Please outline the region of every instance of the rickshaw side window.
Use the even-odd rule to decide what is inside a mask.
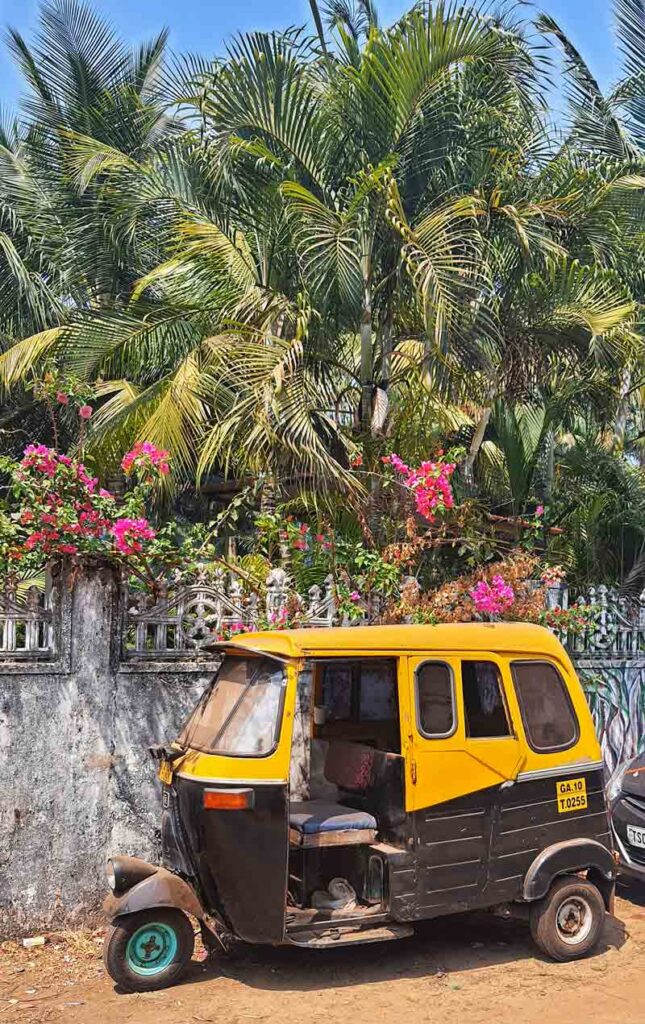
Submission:
[[[428,738],[443,738],[452,735],[456,728],[456,716],[454,683],[451,668],[444,662],[425,662],[416,668],[416,690],[418,725],[420,733]]]
[[[577,742],[579,735],[579,724],[566,686],[558,670],[550,662],[527,661],[512,663],[512,674],[528,742],[535,752],[550,752],[568,749]]]
[[[226,655],[214,680],[186,723],[178,739],[180,746],[208,753],[255,757],[269,755],[275,748],[278,742],[286,677],[285,665],[273,659]]]
[[[330,721],[392,721],[397,719],[398,709],[396,674],[396,662],[392,659],[366,658],[364,659],[340,660],[324,664],[322,674],[322,701],[328,712]]]
[[[502,688],[502,682],[498,666],[493,661],[474,661],[462,660],[461,665],[466,736],[470,738],[494,738],[510,736],[511,731]]]

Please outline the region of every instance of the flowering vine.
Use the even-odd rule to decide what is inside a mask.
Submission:
[[[481,580],[469,591],[478,613],[497,616],[509,609],[515,600],[515,594],[513,589],[504,579],[502,575],[497,574],[492,577],[491,581]]]
[[[158,535],[146,516],[145,503],[155,475],[168,472],[168,454],[147,443],[137,445],[122,460],[132,469],[144,474],[144,480],[138,479],[123,498],[118,499],[109,491],[99,486],[99,480],[89,472],[83,463],[42,444],[30,444],[25,448],[22,459],[17,463],[0,458],[0,468],[12,478],[11,490],[18,510],[9,512],[0,510],[0,568],[39,568],[52,558],[94,555],[118,561],[126,559],[133,572],[153,582],[147,559],[152,553],[151,544]]]
[[[435,522],[437,516],[454,507],[454,497],[451,485],[451,479],[456,467],[455,463],[442,461],[442,451],[436,460],[425,460],[416,468],[411,468],[395,453],[383,457],[381,462],[391,466],[396,473],[403,477],[403,484],[413,492],[417,512],[431,523]]]

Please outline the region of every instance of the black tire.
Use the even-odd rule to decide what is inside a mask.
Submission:
[[[181,978],[191,959],[194,947],[194,932],[190,921],[182,911],[166,907],[138,912],[118,918],[108,931],[104,942],[103,957],[106,969],[113,981],[122,989],[129,992],[145,992],[167,987],[174,984]],[[142,962],[149,954],[144,952],[137,967],[137,933],[141,933],[139,940],[145,950],[147,936],[151,959],[149,968]],[[135,943],[129,948],[130,939]],[[155,933],[161,937],[155,940]]]
[[[605,905],[601,893],[592,883],[576,876],[565,876],[554,881],[546,897],[531,907],[530,916],[531,934],[537,946],[543,953],[560,962],[577,960],[587,955],[596,947],[601,935],[605,918]]]

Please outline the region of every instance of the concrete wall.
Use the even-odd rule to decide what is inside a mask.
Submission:
[[[158,852],[159,790],[146,746],[173,738],[213,671],[208,662],[128,664],[119,661],[118,586],[112,569],[102,567],[56,581],[58,631],[55,658],[39,663],[29,659],[0,664],[0,936],[56,925],[71,925],[94,918],[105,892],[104,863],[109,852],[122,852],[154,859]]]
[[[122,657],[118,580],[112,567],[97,565],[56,578],[53,594],[54,651],[46,656],[0,657],[0,937],[48,927],[86,923],[97,917],[105,890],[104,863],[110,852],[121,852],[154,860],[158,857],[159,785],[146,747],[173,738],[215,669],[214,660],[196,655],[181,658]],[[609,767],[641,749],[645,738],[645,654],[622,658],[586,654],[577,656]],[[303,724],[298,716],[295,735],[304,743]],[[296,789],[303,780],[293,779]]]

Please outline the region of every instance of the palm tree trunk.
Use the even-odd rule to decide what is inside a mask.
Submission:
[[[625,436],[629,409],[629,396],[631,385],[631,371],[627,366],[621,371],[619,399],[615,419],[612,446],[614,450],[621,451],[624,447]]]
[[[492,407],[487,407],[481,413],[476,425],[467,456],[463,464],[463,471],[464,479],[468,488],[472,490],[474,487],[474,465],[484,439],[486,429],[492,414]]]
[[[373,339],[372,316],[371,273],[371,262],[368,254],[363,259],[364,296],[360,330],[360,368],[361,390],[361,425],[364,432],[368,433],[371,428],[373,381]]]
[[[545,504],[549,505],[552,498],[555,475],[555,433],[551,430],[547,432],[546,443],[547,458],[546,467],[546,474],[544,494]]]

